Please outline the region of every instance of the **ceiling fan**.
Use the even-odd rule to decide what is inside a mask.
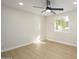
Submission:
[[[59,11],[63,11],[65,9],[61,8],[54,8],[50,7],[51,3],[50,5],[50,0],[46,0],[46,8],[34,6],[32,7],[39,8],[46,9],[40,12],[42,13],[45,12],[50,12],[54,14],[57,14],[53,11],[55,10]]]

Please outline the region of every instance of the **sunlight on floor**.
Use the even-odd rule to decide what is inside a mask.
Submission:
[[[36,44],[45,44],[45,41],[44,43],[41,39],[40,41],[40,35],[38,35],[34,42]]]

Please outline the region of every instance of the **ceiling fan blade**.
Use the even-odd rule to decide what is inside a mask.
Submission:
[[[42,13],[46,11],[47,10],[43,10],[43,11],[40,12]]]
[[[31,7],[37,8],[46,9],[44,7],[34,6]]]
[[[51,8],[49,7],[50,10],[58,10],[63,11],[65,9],[61,8]]]
[[[51,10],[52,13],[55,14],[57,14],[55,12]]]

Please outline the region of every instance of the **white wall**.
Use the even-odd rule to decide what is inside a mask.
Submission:
[[[13,9],[7,7],[3,7],[2,5],[2,9],[1,14],[2,12],[1,19],[1,47],[2,51],[4,51],[12,49],[23,45],[23,44],[27,44],[30,43],[35,40],[38,35],[42,33],[40,32],[41,30],[40,31],[41,27],[40,23],[41,25],[41,19],[42,21],[43,17],[35,15],[31,13],[25,12],[19,10]]]
[[[41,35],[42,39],[46,40],[45,39],[46,31],[46,16],[43,16],[43,18],[41,22]]]
[[[65,12],[67,13],[59,14],[60,15],[69,16],[69,28],[70,28],[68,32],[54,32],[55,27],[54,29],[55,18],[59,15],[52,16],[48,16],[46,19],[46,36],[45,34],[47,40],[48,39],[54,41],[61,42],[62,43],[71,45],[76,46],[77,40],[77,36],[76,38],[77,34],[76,36],[77,28],[77,14],[76,10],[72,10],[74,11]]]

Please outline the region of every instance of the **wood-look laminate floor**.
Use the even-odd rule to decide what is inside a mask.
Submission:
[[[76,56],[77,52],[77,48],[75,47],[70,46],[58,43],[49,41],[45,40],[47,41],[42,42],[44,43],[36,44],[30,44],[30,45],[19,48],[18,48],[14,50],[3,53],[2,54],[2,59],[4,57],[4,59],[5,59],[6,56],[6,58],[8,57],[12,57],[7,59],[10,59],[77,59],[77,54]]]

